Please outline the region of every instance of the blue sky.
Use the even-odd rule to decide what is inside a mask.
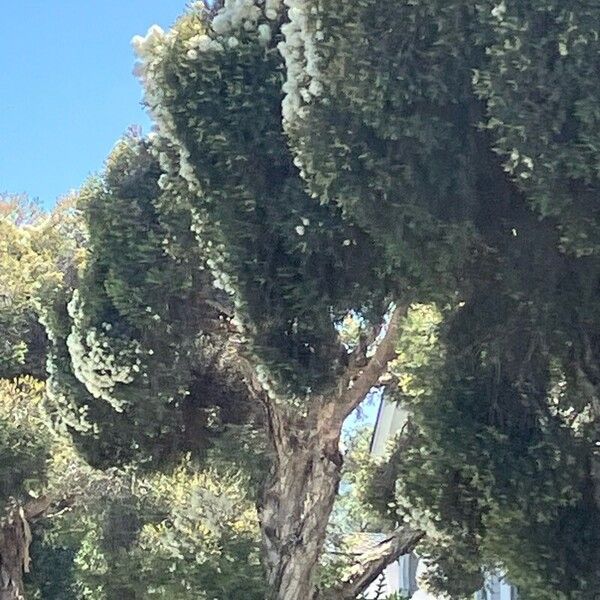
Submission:
[[[132,35],[144,33],[154,22],[166,28],[185,10],[186,0],[3,0],[0,12],[0,193],[26,193],[50,207],[58,197],[82,184],[88,175],[100,169],[113,144],[130,125],[139,124],[148,132],[149,121],[141,106],[141,86],[132,74],[134,57],[130,44]]]

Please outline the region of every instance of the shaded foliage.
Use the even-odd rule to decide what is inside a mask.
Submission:
[[[88,257],[75,293],[66,287],[57,299],[46,320],[53,344],[50,359],[50,389],[59,417],[71,427],[87,457],[95,464],[108,465],[118,463],[174,460],[184,451],[204,452],[211,429],[218,430],[221,422],[244,422],[251,417],[243,385],[228,362],[231,352],[225,338],[202,333],[205,326],[210,332],[226,331],[226,319],[216,304],[220,296],[211,293],[200,259],[196,259],[185,211],[170,204],[157,186],[160,170],[146,143],[131,137],[120,142],[109,161],[104,179],[91,181],[81,194],[88,229]],[[165,224],[159,220],[157,205],[165,202]],[[182,227],[174,232],[168,228],[174,220]],[[217,309],[204,302],[214,297]]]
[[[394,394],[411,409],[410,424],[391,464],[376,472],[380,508],[394,499],[403,515],[428,531],[427,550],[438,563],[431,582],[457,598],[479,587],[482,569],[502,567],[528,597],[589,599],[599,585],[600,489],[600,344],[597,173],[598,155],[597,24],[600,8],[571,1],[421,1],[401,2],[305,0],[230,2],[214,12],[195,4],[167,34],[156,28],[135,41],[148,106],[158,126],[150,141],[127,138],[114,149],[103,174],[82,193],[90,248],[77,291],[66,292],[48,323],[53,344],[50,388],[73,428],[79,427],[97,463],[165,460],[184,450],[206,451],[213,423],[253,421],[238,366],[246,364],[272,400],[301,414],[311,399],[331,393],[349,358],[335,326],[350,312],[377,323],[391,300],[428,305],[409,313],[399,345]]]

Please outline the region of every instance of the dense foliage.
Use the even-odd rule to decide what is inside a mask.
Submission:
[[[411,432],[394,456],[402,509],[427,528],[439,565],[437,586],[459,596],[478,588],[480,566],[505,568],[527,598],[590,598],[599,585],[597,444],[598,434],[598,260],[595,246],[597,222],[597,95],[595,23],[600,10],[573,2],[416,2],[384,5],[369,1],[346,4],[290,1],[290,24],[285,24],[287,73],[284,125],[311,191],[323,201],[338,203],[382,244],[414,300],[436,300],[444,316],[438,332],[440,351],[422,332],[399,358],[400,399],[412,407]],[[435,359],[420,365],[422,352],[435,354]]]
[[[65,509],[34,525],[31,552],[33,567],[26,579],[28,595],[45,600],[193,597],[224,600],[234,597],[240,589],[247,591],[248,597],[257,600],[263,597],[263,581],[258,552],[258,532],[252,487],[247,473],[238,471],[215,455],[210,469],[203,469],[190,457],[183,458],[177,466],[149,476],[132,469],[99,471],[89,467],[67,448],[65,452],[56,452],[46,489],[51,492],[58,487],[69,494],[70,500]]]
[[[589,418],[564,405],[566,387],[557,368],[550,375],[549,388],[539,395],[535,406],[525,402],[527,398],[508,377],[508,365],[493,358],[489,344],[469,337],[469,347],[450,345],[454,335],[464,339],[465,326],[460,309],[442,323],[440,312],[428,307],[415,307],[409,314],[399,345],[399,354],[393,370],[398,379],[397,398],[410,408],[410,424],[392,451],[391,462],[371,473],[370,497],[383,511],[416,521],[430,533],[423,549],[438,566],[428,575],[434,586],[451,592],[455,598],[463,596],[480,586],[482,569],[503,568],[520,589],[525,598],[590,598],[596,588],[600,528],[590,480],[590,451],[587,432]],[[509,322],[507,314],[501,314],[499,320]],[[517,364],[522,368],[524,359],[521,355]]]
[[[48,236],[48,221],[41,217],[34,204],[25,198],[15,197],[1,197],[0,202],[0,329],[2,333],[2,340],[0,344],[0,377],[7,378],[28,374],[43,376],[44,368],[45,334],[37,319],[36,300],[41,292],[53,283],[57,275],[53,267]]]
[[[208,266],[218,285],[233,297],[237,317],[264,373],[260,373],[266,384],[289,396],[301,396],[332,383],[339,357],[339,345],[332,320],[343,317],[349,309],[360,307],[380,311],[386,283],[378,276],[382,268],[373,258],[367,233],[343,221],[338,208],[319,205],[306,193],[281,128],[283,60],[275,45],[283,36],[277,31],[279,2],[268,2],[263,6],[231,2],[210,24],[200,8],[183,17],[165,37],[155,30],[135,43],[141,59],[140,73],[146,85],[148,105],[157,122],[159,131],[178,152],[179,162],[171,163],[161,155],[166,168],[165,182],[178,173],[184,176],[191,199],[193,227]]]
[[[90,462],[105,466],[118,463],[176,460],[184,451],[202,452],[212,431],[218,431],[223,422],[245,422],[251,418],[241,383],[230,366],[232,349],[226,337],[208,334],[224,327],[218,294],[212,294],[192,239],[189,211],[174,202],[178,198],[160,191],[158,162],[145,142],[130,136],[115,146],[102,177],[90,181],[81,193],[80,204],[84,211],[87,228],[87,254],[76,289],[64,287],[45,319],[52,343],[49,358],[49,388],[59,420],[67,423]]]
[[[73,598],[96,600],[162,598],[193,598],[227,600],[243,593],[245,598],[256,600],[264,598],[263,581],[258,553],[258,531],[253,503],[246,490],[248,483],[246,476],[231,470],[198,470],[189,459],[173,469],[150,477],[140,477],[131,472],[94,473],[104,487],[98,488],[73,510],[54,519],[40,530],[32,550],[35,569],[29,577],[29,592],[45,600]],[[57,568],[61,568],[62,580],[57,579]]]
[[[40,367],[46,341],[34,324],[40,296],[49,340],[49,393],[54,421],[67,427],[94,465],[133,464],[172,469],[184,453],[209,460],[215,439],[234,424],[251,436],[266,422],[269,436],[288,442],[277,423],[297,428],[290,437],[298,451],[326,427],[311,420],[311,410],[356,380],[345,378],[351,361],[390,306],[413,306],[405,318],[387,392],[408,406],[411,419],[388,462],[372,478],[372,503],[427,531],[423,549],[432,558],[431,584],[458,599],[478,588],[483,569],[503,569],[529,599],[589,600],[600,586],[600,354],[598,189],[599,185],[598,34],[600,6],[573,0],[413,0],[404,2],[309,0],[227,0],[219,10],[195,3],[168,33],[156,27],[133,41],[140,60],[137,68],[157,128],[147,140],[130,135],[116,145],[103,172],[80,193],[86,233],[84,261],[44,261],[36,232],[2,219],[0,326],[7,332],[0,346],[0,376],[14,376]],[[180,561],[191,555],[186,520],[194,485],[244,502],[231,478],[216,482],[180,470],[179,498],[160,493],[179,526],[176,551],[160,520],[143,522],[128,557],[141,573],[155,571],[173,551]],[[155,584],[165,594],[218,593],[184,573],[173,578]],[[250,556],[255,552],[251,529],[227,518],[225,524],[214,572],[230,554],[224,539],[239,526]],[[272,461],[259,439],[260,468],[250,461],[253,491],[263,484]],[[1,434],[11,448],[16,436],[32,449],[34,475],[43,450],[7,425]],[[342,466],[336,448],[321,453],[334,481]],[[355,341],[347,343],[344,323],[350,313],[360,325]],[[98,551],[100,520],[92,522],[88,557]],[[90,582],[110,560],[100,551]],[[258,396],[272,411],[264,417],[252,402]],[[103,583],[88,583],[89,594],[106,594]],[[154,554],[136,554],[151,539]],[[271,419],[280,406],[285,419]]]
[[[40,494],[45,481],[51,445],[51,435],[43,416],[42,403],[43,384],[29,377],[13,380],[0,379],[0,506],[5,507],[12,499],[24,500],[32,494]]]

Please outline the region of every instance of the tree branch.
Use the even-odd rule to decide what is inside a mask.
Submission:
[[[340,381],[340,395],[337,403],[343,420],[361,403],[371,389],[375,386],[386,371],[388,364],[395,356],[396,343],[401,323],[409,308],[409,304],[397,305],[392,312],[384,334],[377,346],[374,354],[363,368],[350,368]]]
[[[34,520],[45,515],[52,505],[54,501],[49,497],[45,495],[29,500],[23,507],[25,516],[27,520]]]
[[[375,581],[386,567],[403,555],[412,552],[418,543],[424,536],[424,532],[404,527],[397,530],[389,537],[367,553],[360,556],[339,585],[327,591],[322,599],[331,600],[353,600],[367,589],[369,585]]]
[[[46,518],[52,518],[70,509],[78,502],[79,498],[82,494],[72,494],[67,496],[53,497],[46,495],[31,499],[24,504],[23,509],[25,518],[29,521],[33,522],[39,519]]]

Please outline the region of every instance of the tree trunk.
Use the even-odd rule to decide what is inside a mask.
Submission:
[[[5,516],[0,527],[0,600],[25,600],[24,592],[23,573],[29,570],[29,546],[31,539],[29,527],[22,508],[15,506]]]
[[[395,356],[395,343],[402,319],[408,310],[408,304],[393,307],[388,321],[382,328],[383,335],[370,359],[366,357],[366,348],[358,348],[350,357],[350,365],[330,397],[314,397],[303,417],[296,410],[272,400],[266,395],[251,366],[244,361],[240,362],[250,387],[265,409],[270,441],[274,452],[274,467],[259,511],[263,548],[263,559],[268,589],[267,600],[317,600],[316,573],[325,540],[327,528],[340,483],[343,458],[339,450],[339,444],[343,423],[385,372],[389,361]]]
[[[329,519],[338,490],[341,475],[342,457],[338,449],[341,426],[335,426],[329,435],[305,426],[288,429],[289,425],[279,429],[275,441],[277,459],[260,514],[263,543],[263,552],[269,592],[268,600],[313,600],[316,596],[315,575],[324,542]]]
[[[359,564],[350,569],[349,575],[338,587],[320,591],[315,584],[315,577],[325,539],[327,527],[339,486],[343,460],[338,448],[341,426],[329,435],[318,429],[318,434],[307,440],[296,434],[288,435],[283,441],[284,453],[279,448],[279,457],[260,515],[268,589],[267,600],[353,600],[393,561],[403,554],[411,552],[423,536],[423,532],[407,528],[400,529],[392,534],[367,556],[360,558]]]
[[[357,557],[356,562],[349,567],[337,586],[326,591],[318,600],[354,600],[362,593],[377,579],[387,566],[400,557],[413,551],[418,543],[424,536],[424,532],[406,527],[402,527],[389,535],[386,539],[381,541],[376,547]]]

